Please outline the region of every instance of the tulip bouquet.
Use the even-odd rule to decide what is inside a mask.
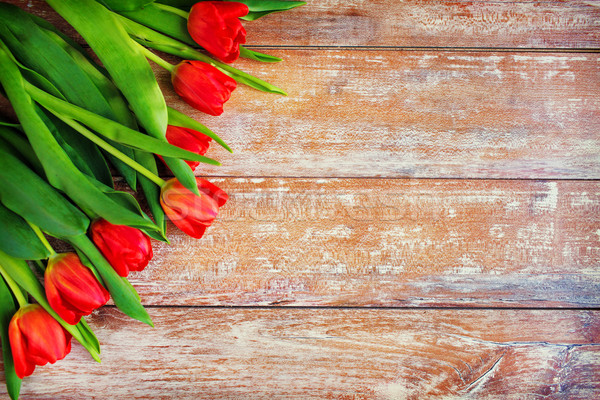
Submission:
[[[84,346],[95,360],[99,361],[100,348],[98,340],[83,318],[112,299],[116,307],[134,319],[153,325],[136,292],[127,279],[130,272],[144,270],[153,255],[151,239],[167,242],[166,219],[194,238],[201,238],[228,199],[227,193],[207,180],[193,175],[200,163],[220,164],[204,155],[213,140],[228,151],[232,151],[220,137],[200,123],[166,104],[148,59],[171,72],[174,91],[194,108],[211,115],[219,115],[238,83],[271,93],[286,94],[281,89],[229,65],[240,56],[263,62],[275,62],[281,59],[245,48],[246,32],[240,19],[251,21],[273,12],[288,10],[305,3],[294,1],[284,1],[92,0],[45,0],[79,33],[101,63],[97,63],[86,50],[45,20],[8,4],[0,2],[0,91],[10,102],[18,121],[0,123],[0,329],[6,386],[11,399],[18,399],[22,378],[32,374],[36,366],[59,361],[69,353],[73,337]],[[134,192],[143,193],[148,208],[144,211],[132,193],[114,189],[113,173],[118,173]],[[164,181],[158,174],[157,158],[165,164],[174,177]],[[176,55],[184,60],[174,66],[151,50]],[[53,246],[64,241],[71,250],[58,253]]]

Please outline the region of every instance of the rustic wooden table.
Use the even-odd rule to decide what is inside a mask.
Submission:
[[[241,61],[235,65],[289,91],[287,98],[239,87],[220,118],[195,113],[174,95],[167,75],[157,69],[168,101],[217,131],[236,151],[231,155],[216,146],[207,154],[222,161],[222,168],[197,168],[229,193],[232,198],[204,239],[196,242],[169,226],[172,246],[156,244],[153,263],[132,278],[157,327],[153,329],[127,318],[112,306],[104,307],[88,319],[101,341],[103,362],[96,365],[78,344],[65,360],[39,369],[24,382],[22,399],[268,399],[273,398],[306,399],[599,399],[600,389],[600,1],[552,1],[314,0],[304,7],[246,24],[250,46],[285,59],[272,65]],[[73,32],[39,0],[12,0],[16,4]]]

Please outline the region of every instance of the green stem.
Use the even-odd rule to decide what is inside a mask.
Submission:
[[[113,14],[118,18],[132,38],[141,45],[149,47],[156,50],[171,54],[187,60],[196,60],[205,62],[217,67],[240,83],[245,84],[259,90],[266,92],[287,95],[285,91],[260,79],[226,64],[219,62],[187,45],[175,39],[126,18],[118,14]]]
[[[59,113],[50,110],[60,119],[83,135],[85,137],[115,157],[143,175],[156,184],[161,187],[165,184],[165,181],[137,162],[126,155],[79,123]]]
[[[23,295],[23,293],[18,285],[10,276],[0,264],[0,273],[13,293],[18,302],[20,307],[23,307],[29,304],[27,300]]]
[[[175,67],[175,65],[171,64],[145,47],[138,43],[139,46],[142,51],[146,57],[147,58],[151,60],[168,71],[172,73]]]
[[[39,227],[27,221],[30,226],[39,239],[49,252],[50,252],[51,256],[55,255],[56,253],[52,247]]]
[[[163,4],[156,3],[152,3],[156,8],[161,9],[164,11],[172,13],[178,15],[187,20],[189,17],[189,12],[179,9],[175,7]]]

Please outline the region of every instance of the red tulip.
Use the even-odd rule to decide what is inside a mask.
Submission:
[[[237,85],[235,80],[211,65],[200,61],[194,61],[184,60],[174,67],[172,74],[172,82],[175,92],[186,102],[198,110],[211,115],[217,116],[223,114],[223,105],[231,96],[232,91],[236,89]]]
[[[123,225],[114,225],[103,219],[98,219],[91,224],[91,237],[93,241],[118,274],[123,277],[127,277],[130,271],[141,271],[146,267],[153,256],[151,241],[147,235],[138,229]]]
[[[71,351],[71,335],[47,312],[39,304],[30,304],[20,308],[11,319],[8,330],[10,344],[14,361],[16,374],[21,379],[32,374],[36,365],[44,365],[49,362],[53,363],[64,358]]]
[[[203,1],[195,4],[191,9],[188,20],[188,30],[194,41],[223,62],[230,63],[236,60],[240,55],[239,45],[246,43],[246,32],[239,18],[248,14],[249,10],[248,6],[242,3],[235,2],[209,1]]]
[[[77,324],[82,316],[91,314],[94,310],[106,304],[110,297],[109,293],[98,281],[90,269],[82,264],[80,258],[74,253],[63,253],[50,257],[44,276],[46,295],[51,306],[61,318],[71,325]]]
[[[218,213],[219,208],[225,204],[228,199],[227,194],[215,185],[197,176],[196,180],[201,196],[197,196],[186,188],[175,178],[171,179],[162,187],[160,200],[162,207],[169,218],[177,227],[187,234],[198,239],[202,237],[207,227],[211,225]]]
[[[171,144],[186,150],[202,155],[206,154],[211,142],[211,138],[199,132],[192,129],[170,125],[168,125],[166,133],[166,139]],[[201,163],[194,161],[186,161],[193,171]]]

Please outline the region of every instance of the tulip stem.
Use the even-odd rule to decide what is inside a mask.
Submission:
[[[141,45],[139,45],[139,46],[146,57],[147,58],[154,62],[168,71],[172,73],[175,67],[176,66],[168,62],[145,47]]]
[[[155,174],[131,158],[126,155],[116,148],[77,122],[59,113],[55,113],[56,116],[91,141],[112,155],[140,173],[160,187],[164,185],[165,181]]]
[[[46,248],[50,253],[51,256],[56,255],[56,253],[41,230],[38,226],[31,223],[31,222],[27,221],[30,226],[41,242]]]
[[[179,9],[175,7],[163,4],[155,3],[153,3],[153,6],[164,11],[169,12],[173,14],[175,14],[187,20],[189,17],[189,12]]]
[[[4,268],[0,264],[0,275],[2,276],[13,293],[20,307],[24,307],[29,303],[23,294],[23,292],[20,287],[10,276]]]

